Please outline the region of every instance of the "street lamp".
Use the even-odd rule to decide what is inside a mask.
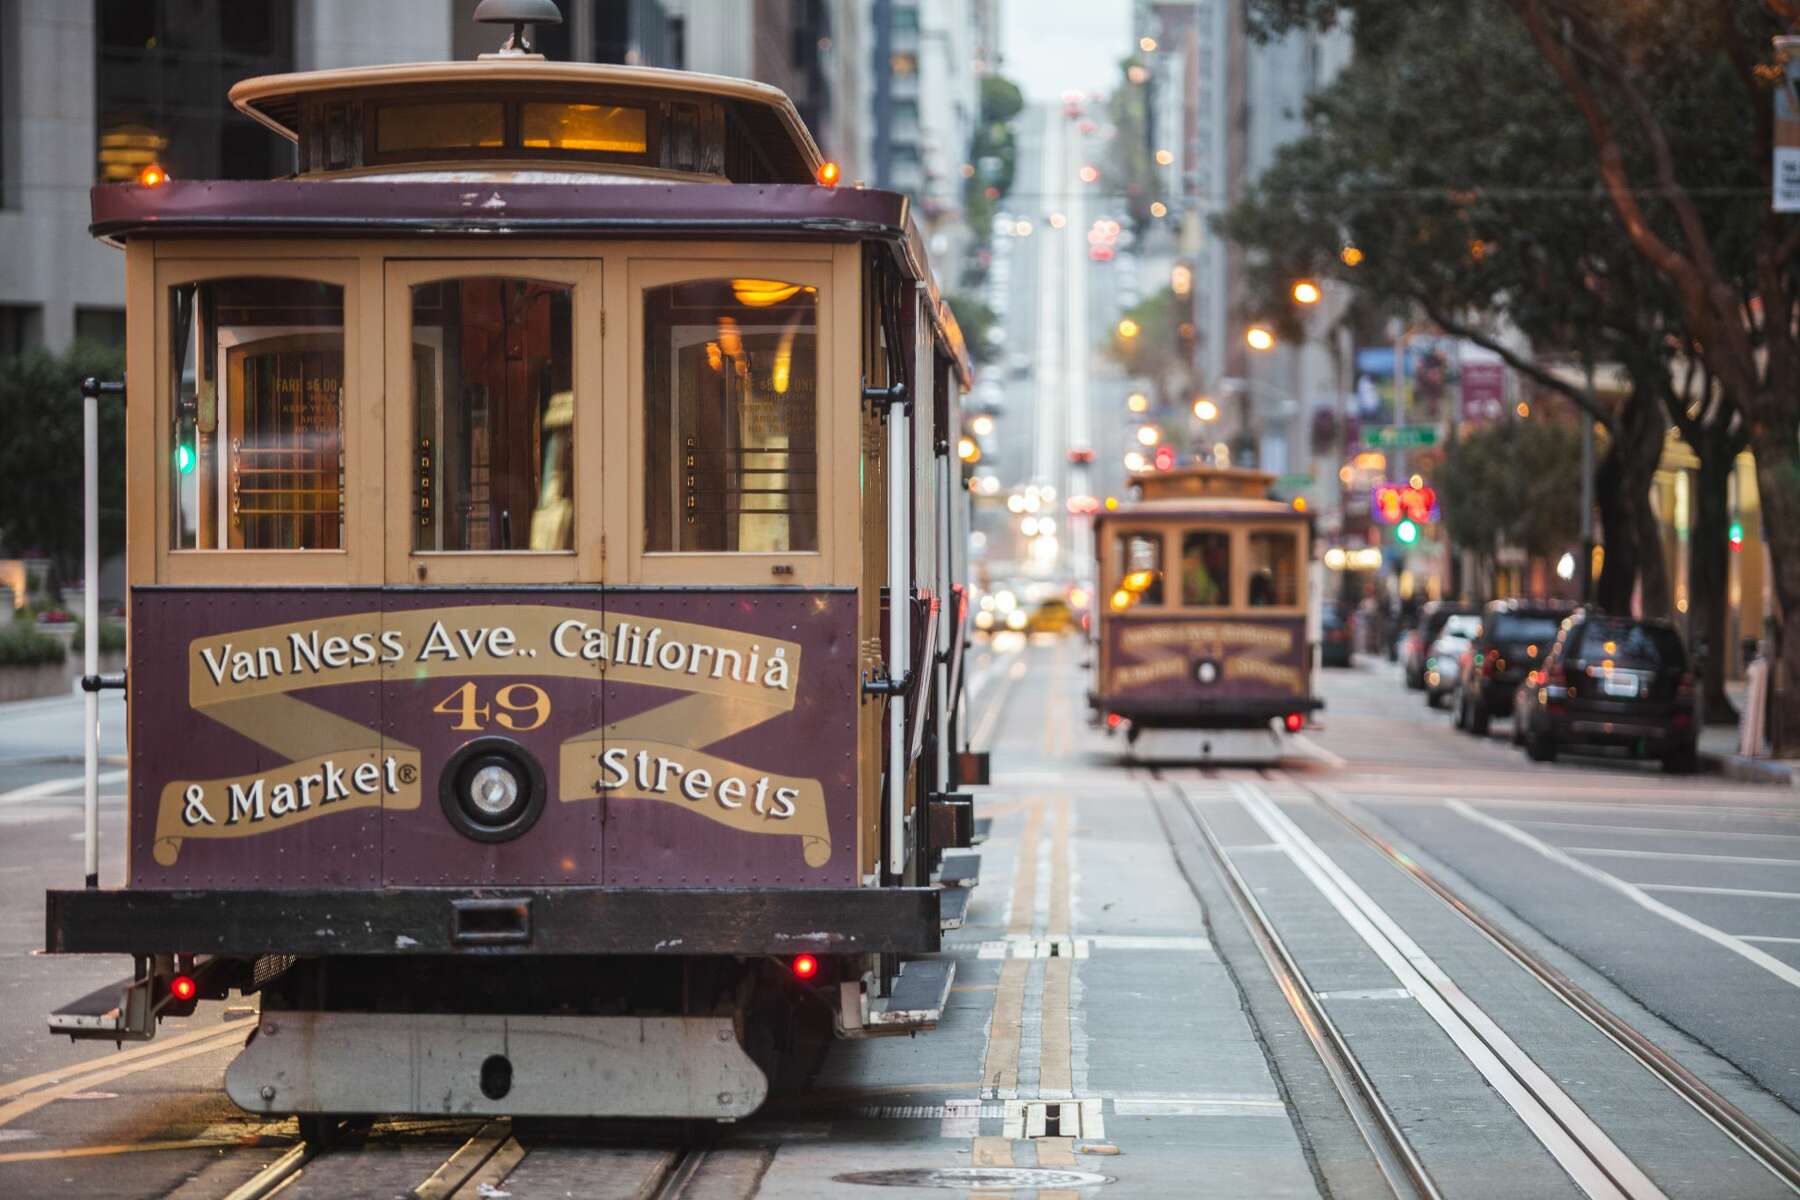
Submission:
[[[1153,446],[1157,444],[1161,436],[1160,430],[1155,425],[1144,425],[1139,427],[1136,433],[1137,442],[1145,446]]]
[[[1261,325],[1253,325],[1247,329],[1244,336],[1246,344],[1253,350],[1259,352],[1267,352],[1272,350],[1276,343],[1275,335],[1268,327]]]
[[[1204,422],[1210,422],[1216,420],[1219,416],[1220,411],[1216,403],[1207,396],[1201,396],[1194,401],[1193,412],[1196,418]]]
[[[1314,281],[1302,279],[1294,283],[1291,293],[1293,298],[1297,303],[1308,306],[1318,303],[1323,295],[1320,288]]]
[[[1134,413],[1141,413],[1146,412],[1149,404],[1148,396],[1142,392],[1133,392],[1128,396],[1126,401],[1128,410]]]
[[[1353,268],[1359,265],[1364,259],[1364,254],[1355,244],[1347,244],[1340,250],[1340,259],[1344,265]]]
[[[1135,320],[1129,317],[1122,317],[1117,324],[1116,331],[1119,337],[1128,340],[1137,337],[1140,331],[1140,326]]]

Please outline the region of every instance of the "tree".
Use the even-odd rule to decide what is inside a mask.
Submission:
[[[36,350],[0,362],[0,477],[6,484],[0,495],[0,539],[13,553],[48,557],[59,581],[68,583],[80,577],[83,549],[83,512],[80,500],[83,472],[81,380],[87,377],[121,378],[124,355],[113,349],[78,342],[62,356]],[[100,534],[103,559],[122,551],[125,525],[123,405],[113,400],[100,401]]]
[[[1507,422],[1474,431],[1456,440],[1447,450],[1438,490],[1443,522],[1452,542],[1478,555],[1491,580],[1498,550],[1505,545],[1521,548],[1534,557],[1548,557],[1567,547],[1578,535],[1575,510],[1565,502],[1570,490],[1579,488],[1579,451],[1576,436],[1565,426],[1535,422]]]
[[[1623,611],[1639,584],[1646,613],[1665,615],[1671,604],[1660,540],[1646,497],[1670,413],[1705,415],[1705,429],[1676,420],[1702,461],[1703,484],[1721,489],[1729,474],[1737,423],[1731,388],[1699,387],[1679,363],[1693,336],[1678,288],[1644,260],[1622,215],[1609,202],[1587,129],[1505,1],[1462,4],[1366,0],[1327,5],[1314,0],[1257,0],[1253,10],[1266,33],[1300,22],[1327,23],[1348,10],[1357,22],[1359,57],[1314,105],[1312,138],[1291,153],[1294,178],[1265,180],[1261,194],[1284,188],[1313,194],[1242,228],[1251,215],[1234,211],[1228,231],[1284,248],[1264,291],[1279,299],[1296,270],[1330,271],[1475,341],[1500,317],[1526,334],[1537,353],[1528,358],[1501,351],[1515,367],[1589,411],[1610,434],[1595,493],[1608,555],[1596,595],[1603,605]],[[1739,114],[1741,98],[1716,72],[1697,79],[1665,62],[1640,67],[1659,107],[1680,130],[1680,157],[1696,178],[1743,185],[1744,165],[1723,152],[1713,131]],[[1716,651],[1723,637],[1724,542],[1722,522],[1716,547],[1705,545],[1710,571],[1696,557],[1689,583],[1697,629]],[[1559,350],[1574,364],[1616,360],[1627,370],[1628,398],[1615,409],[1601,406],[1579,385],[1543,369],[1535,357]],[[1722,239],[1734,279],[1749,276],[1745,223],[1709,192],[1723,227],[1740,231]],[[1718,653],[1706,678],[1714,712],[1727,712]],[[1352,271],[1334,258],[1345,239],[1359,246],[1364,260]],[[1301,246],[1313,251],[1305,268],[1281,260]],[[1657,228],[1675,231],[1673,216],[1657,211]]]
[[[1800,221],[1774,212],[1768,200],[1774,141],[1771,83],[1782,73],[1770,51],[1772,37],[1800,24],[1800,4],[1789,0],[1666,0],[1654,6],[1620,6],[1584,0],[1506,0],[1586,127],[1607,197],[1641,259],[1674,289],[1698,355],[1747,417],[1779,614],[1771,736],[1778,755],[1800,755],[1800,330],[1795,327],[1800,298]],[[1658,92],[1644,90],[1651,79],[1686,99],[1723,88],[1735,99],[1733,118],[1707,124],[1702,139]],[[1698,142],[1701,149],[1726,149],[1733,171],[1723,175],[1688,160],[1683,153]],[[1720,186],[1730,181],[1754,184],[1740,189]]]
[[[945,298],[955,316],[963,335],[970,359],[977,365],[988,363],[993,358],[993,346],[989,340],[989,332],[995,325],[996,315],[987,304],[972,294],[958,293]]]

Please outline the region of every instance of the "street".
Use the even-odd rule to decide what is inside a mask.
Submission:
[[[994,786],[977,790],[977,815],[993,819],[967,924],[944,935],[957,981],[940,1028],[924,1036],[833,1042],[808,1088],[781,1090],[747,1122],[687,1130],[668,1124],[379,1120],[364,1143],[304,1160],[293,1121],[247,1117],[224,1097],[221,1078],[255,1015],[240,1001],[212,1005],[128,1050],[52,1041],[41,1024],[51,1007],[128,971],[129,963],[41,956],[42,889],[79,883],[78,701],[0,709],[0,891],[6,1001],[0,1021],[0,1182],[15,1196],[213,1197],[265,1195],[298,1167],[282,1196],[774,1196],[925,1195],[1338,1196],[1393,1194],[1231,888],[1241,883],[1434,1186],[1445,1196],[1777,1197],[1789,1186],[1405,868],[1418,867],[1529,956],[1551,967],[1759,1127],[1791,1146],[1800,1136],[1800,799],[1786,790],[1659,774],[1653,765],[1576,759],[1535,766],[1500,736],[1474,741],[1402,687],[1391,663],[1324,672],[1322,726],[1288,742],[1282,760],[1238,765],[1195,761],[1191,734],[1144,740],[1136,756],[1085,723],[1082,641],[1005,635],[972,651],[970,688],[975,740],[994,749]],[[109,766],[103,791],[103,884],[121,878],[119,777]]]

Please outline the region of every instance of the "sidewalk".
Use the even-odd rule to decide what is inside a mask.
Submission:
[[[1703,728],[1699,740],[1699,755],[1702,765],[1715,769],[1723,776],[1740,781],[1800,788],[1800,760],[1780,760],[1740,755],[1739,750],[1739,728],[1735,725],[1710,725]],[[1726,691],[1734,706],[1741,712],[1744,704],[1745,685],[1741,681],[1727,682]]]

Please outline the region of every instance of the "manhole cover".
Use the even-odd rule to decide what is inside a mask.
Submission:
[[[1009,1167],[946,1167],[942,1168],[905,1168],[845,1174],[834,1177],[834,1181],[872,1186],[956,1189],[979,1188],[1005,1190],[1084,1187],[1112,1183],[1112,1177],[1090,1172],[1055,1168]]]

